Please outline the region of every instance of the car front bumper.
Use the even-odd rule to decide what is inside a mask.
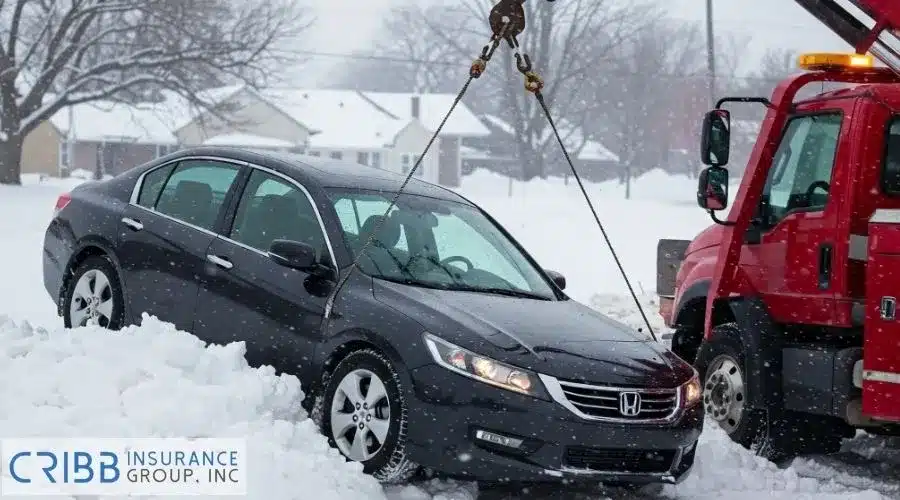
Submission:
[[[660,424],[621,424],[584,420],[557,402],[530,397],[496,388],[451,372],[436,365],[428,365],[411,371],[413,385],[408,402],[407,448],[413,461],[440,474],[461,479],[491,482],[545,482],[576,481],[644,483],[678,483],[687,476],[693,465],[697,442],[703,427],[703,405],[695,404],[672,422]]]

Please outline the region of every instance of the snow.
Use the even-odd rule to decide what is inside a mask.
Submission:
[[[298,146],[298,145],[286,140],[250,134],[235,133],[231,134],[224,134],[213,137],[203,142],[203,145],[210,146],[227,146],[242,147],[265,148],[293,148]]]
[[[351,497],[384,499],[383,489],[374,478],[361,474],[361,465],[347,462],[331,448],[300,406],[304,394],[296,377],[276,376],[273,369],[251,369],[244,358],[244,343],[207,347],[203,341],[146,315],[141,325],[127,328],[113,335],[97,327],[72,330],[36,330],[0,316],[0,379],[14,382],[0,385],[0,438],[49,436],[79,438],[102,437],[246,437],[248,445],[248,479],[250,498],[269,499],[308,498],[308,491],[316,491],[315,498],[339,500]]]
[[[0,385],[0,437],[53,436],[249,436],[252,464],[249,497],[276,500],[294,498],[352,498],[404,500],[476,499],[480,491],[472,484],[437,479],[383,488],[330,450],[299,406],[303,391],[294,377],[276,377],[270,370],[249,368],[243,360],[241,344],[205,347],[195,338],[151,318],[116,335],[91,328],[64,331],[40,278],[42,237],[58,194],[83,181],[26,177],[22,187],[0,187],[0,235],[0,275],[8,285],[0,289],[0,325],[0,379],[14,382]],[[558,178],[513,184],[512,197],[507,196],[508,179],[480,170],[465,178],[459,191],[485,207],[522,242],[542,265],[565,273],[573,297],[632,325],[642,323],[575,184]],[[781,469],[733,443],[709,421],[699,445],[694,472],[683,484],[663,488],[663,497],[695,500],[820,499],[871,500],[900,497],[897,454],[884,446],[884,439],[862,435],[844,446],[853,457],[811,457]],[[614,182],[586,186],[656,329],[661,326],[653,298],[656,240],[663,237],[690,238],[710,223],[707,215],[693,205],[695,181],[655,171],[633,181],[631,200],[624,200],[624,187]],[[596,490],[584,495],[549,487],[544,493],[537,489],[507,498],[657,498],[618,490]]]
[[[412,119],[412,104],[413,98],[418,97],[420,104],[419,118],[428,130],[435,131],[452,105],[456,97],[452,94],[422,94],[378,92],[361,92],[363,96],[396,117],[405,120]],[[464,103],[460,102],[448,119],[440,136],[484,137],[491,133]]]
[[[64,108],[53,115],[50,121],[63,136],[67,136],[70,125],[70,116],[76,124],[73,133],[75,139],[81,142],[128,142],[142,144],[165,145],[174,145],[178,142],[169,125],[160,115],[158,107],[150,105],[134,105],[105,101],[97,101],[75,105],[70,108]]]
[[[602,161],[619,163],[620,158],[600,142],[590,139],[585,140],[582,133],[578,127],[574,126],[563,119],[558,119],[558,129],[564,143],[577,152],[576,158],[583,161]],[[513,137],[516,133],[514,127],[499,117],[489,114],[485,114],[481,117],[499,132]],[[545,144],[549,141],[553,142],[554,148],[557,142],[551,127],[547,126],[542,129],[539,139],[539,144]]]

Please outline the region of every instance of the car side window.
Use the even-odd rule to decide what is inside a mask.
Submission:
[[[889,123],[886,137],[885,152],[882,168],[882,178],[881,183],[883,192],[889,196],[896,197],[900,196],[900,117],[894,117]]]
[[[390,203],[379,196],[368,197],[364,196],[351,198],[341,198],[334,203],[334,207],[346,236],[350,237],[354,241],[349,241],[357,251],[367,242],[359,239],[359,236],[368,221],[370,228],[375,219],[384,215]],[[409,244],[405,228],[401,225],[399,238],[392,248],[398,250],[409,252]],[[398,210],[396,206],[391,209],[392,214]]]
[[[841,113],[828,113],[795,117],[787,124],[785,132],[774,158],[761,199],[762,214],[767,226],[773,226],[792,211],[800,209],[824,209],[829,198],[830,185],[842,119]]]
[[[298,241],[312,246],[323,261],[328,254],[326,240],[311,202],[304,192],[291,182],[258,169],[254,169],[239,201],[233,226],[228,237],[233,240],[263,252],[267,252],[273,241],[279,239]]]
[[[179,163],[170,176],[155,205],[155,211],[204,229],[213,230],[227,194],[240,171],[240,167],[230,163],[207,160],[187,160]]]
[[[177,163],[170,163],[170,164],[147,173],[144,177],[138,197],[137,203],[141,206],[152,209],[155,206],[164,185],[170,174],[175,167]]]

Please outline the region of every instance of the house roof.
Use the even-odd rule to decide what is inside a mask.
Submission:
[[[570,148],[581,148],[576,157],[580,160],[587,161],[596,161],[619,162],[621,158],[599,142],[591,139],[585,140],[580,128],[569,123],[564,120],[559,120],[557,125],[564,143]],[[481,117],[493,128],[501,133],[513,136],[516,132],[511,125],[495,115],[486,114]],[[549,140],[556,142],[551,128],[547,126],[543,130],[540,138],[541,142]]]
[[[188,125],[205,111],[198,103],[193,103],[182,95],[171,91],[163,91],[164,102],[160,104],[161,110],[161,117],[172,130],[178,130]],[[236,84],[227,86],[206,89],[197,93],[195,98],[208,107],[213,107],[232,97],[242,90],[253,91],[246,84]]]
[[[287,140],[257,135],[241,133],[233,133],[231,134],[224,134],[213,137],[203,142],[203,145],[210,146],[230,146],[260,148],[291,148],[299,146]]]
[[[97,101],[75,105],[70,108],[64,108],[53,115],[50,120],[61,134],[68,135],[69,131],[70,113],[75,122],[73,133],[74,138],[79,141],[102,142],[127,142],[145,144],[172,145],[177,144],[177,140],[167,122],[162,116],[158,107],[154,105],[133,105],[108,101]]]
[[[428,130],[435,131],[457,97],[452,94],[426,94],[400,93],[360,92],[361,95],[383,111],[397,118],[404,120],[412,120],[412,103],[413,97],[418,97],[420,102],[419,119]],[[472,111],[464,103],[459,103],[447,121],[440,135],[447,136],[482,137],[490,135],[490,132]]]
[[[356,91],[338,90],[282,89],[264,89],[259,93],[268,101],[281,109],[295,120],[305,124],[318,131],[309,137],[309,148],[380,149],[392,144],[397,134],[409,124],[411,120],[397,119],[380,111]]]

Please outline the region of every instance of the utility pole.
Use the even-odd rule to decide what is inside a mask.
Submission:
[[[715,54],[713,24],[713,0],[706,0],[706,26],[707,48],[707,72],[710,103],[710,108],[714,108],[716,101],[716,79]]]

